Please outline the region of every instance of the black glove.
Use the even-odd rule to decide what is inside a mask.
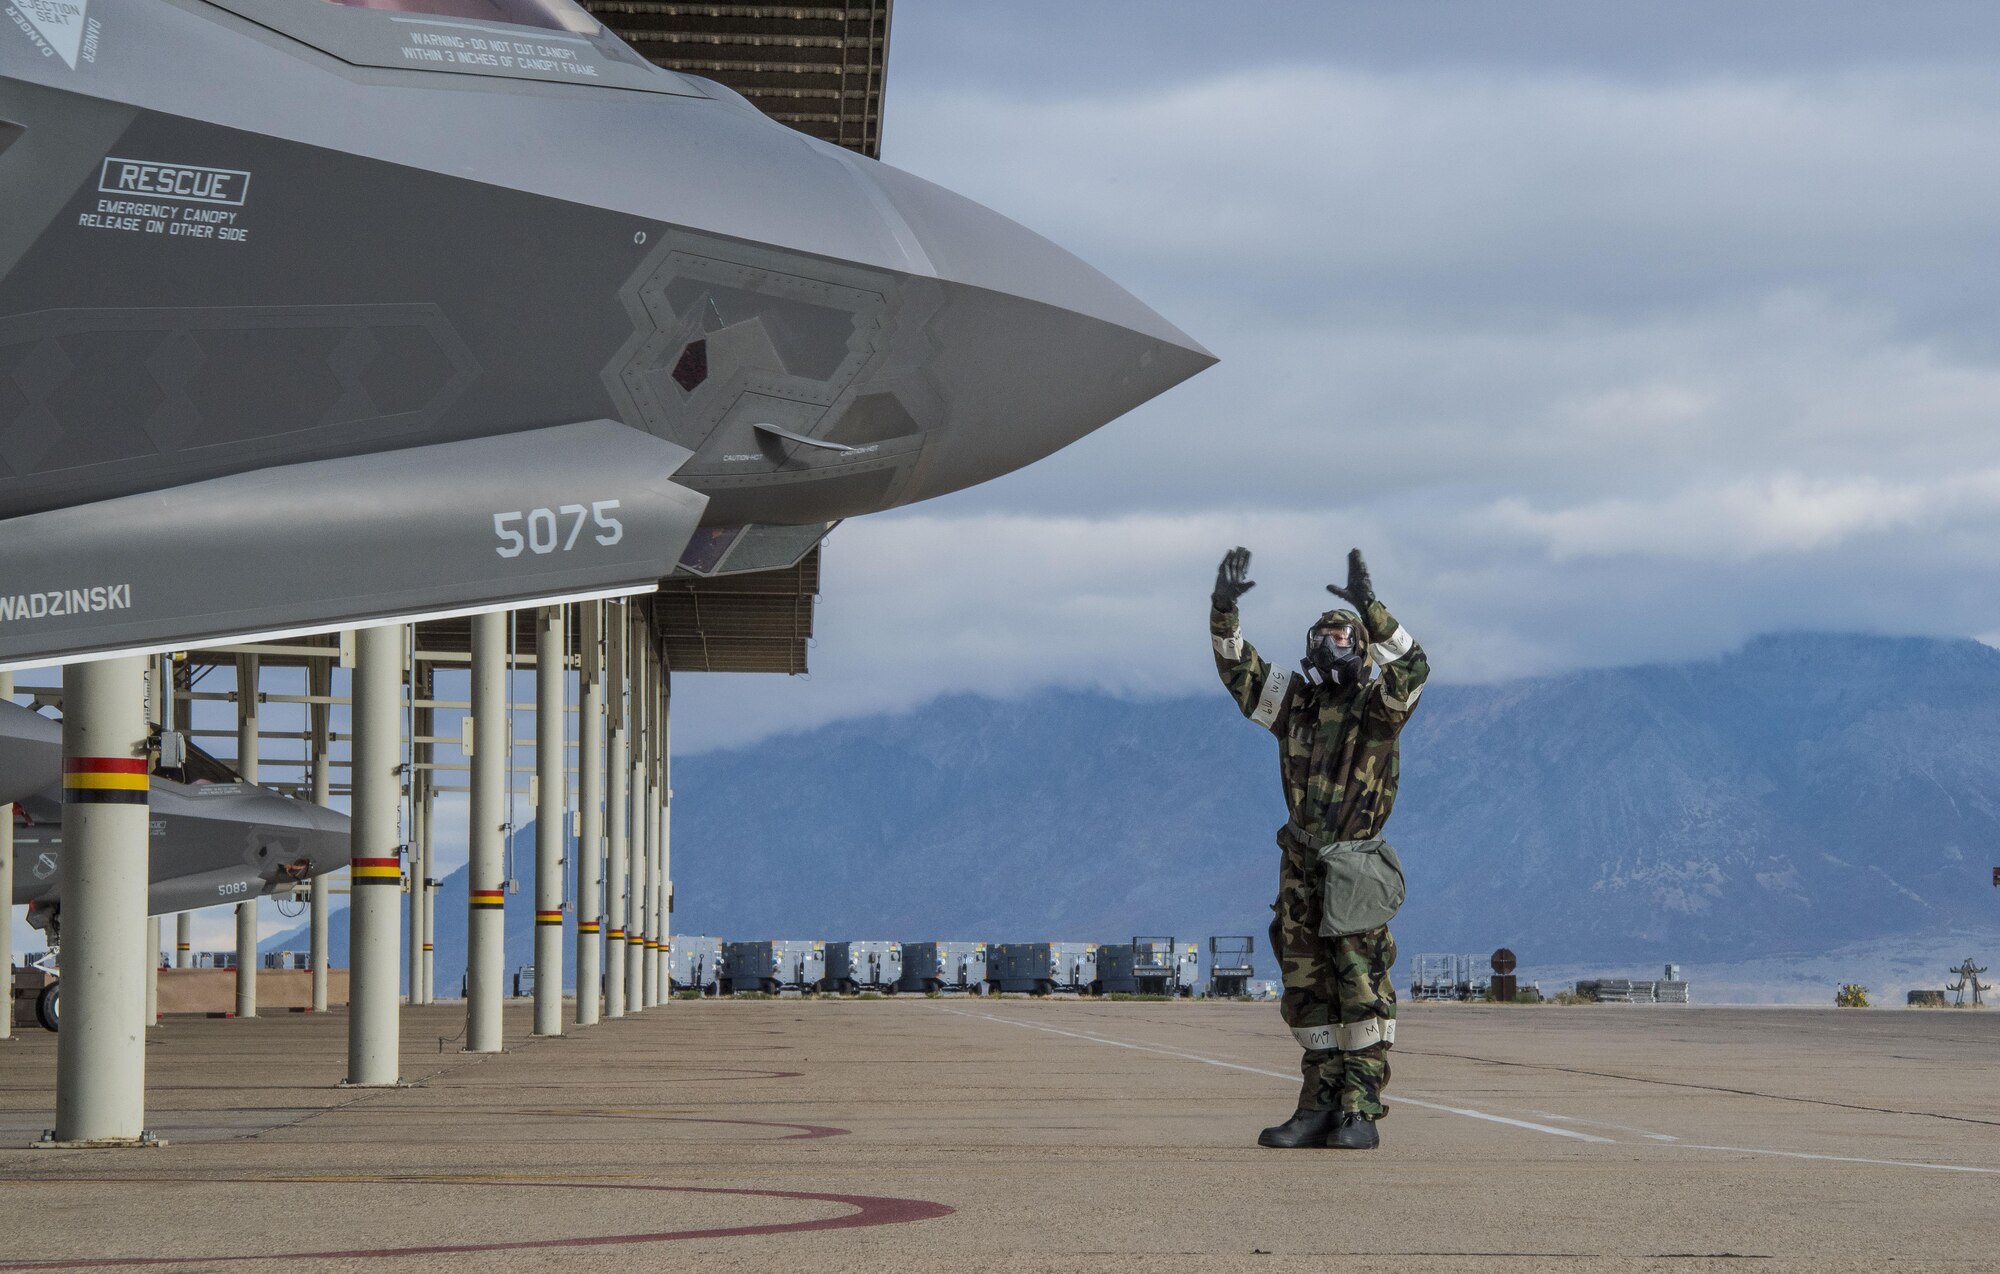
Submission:
[[[1360,550],[1356,547],[1348,556],[1348,576],[1346,586],[1326,585],[1327,591],[1349,603],[1355,610],[1365,616],[1368,605],[1376,600],[1369,571]]]
[[[1225,555],[1219,566],[1214,590],[1211,598],[1213,607],[1221,612],[1234,610],[1240,597],[1256,585],[1246,577],[1251,554],[1248,549],[1239,546]]]

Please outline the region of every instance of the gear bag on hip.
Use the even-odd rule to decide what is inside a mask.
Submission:
[[[1385,926],[1399,911],[1406,897],[1405,877],[1397,853],[1385,839],[1373,838],[1312,844],[1319,866],[1322,905],[1318,931],[1322,937],[1345,937]]]

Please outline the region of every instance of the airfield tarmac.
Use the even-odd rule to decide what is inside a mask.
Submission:
[[[169,1147],[115,1152],[26,1149],[53,1117],[54,1037],[32,1029],[0,1045],[0,1268],[543,1270],[606,1263],[639,1270],[945,1271],[1991,1269],[2000,1261],[1999,1013],[1725,1008],[1404,1006],[1384,1148],[1374,1153],[1258,1150],[1254,1134],[1291,1110],[1297,1053],[1272,1004],[905,998],[677,1003],[554,1039],[530,1039],[528,1005],[509,1002],[506,1053],[476,1058],[456,1051],[463,1007],[451,1003],[404,1012],[405,1089],[341,1090],[346,1026],[340,1013],[240,1021],[174,1017],[151,1037],[149,1121]]]

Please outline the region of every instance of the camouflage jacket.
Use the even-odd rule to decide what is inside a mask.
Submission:
[[[1343,620],[1362,625],[1366,656],[1382,674],[1358,687],[1323,686],[1293,670],[1272,667],[1241,635],[1237,611],[1211,610],[1211,633],[1218,673],[1246,717],[1271,730],[1279,740],[1282,783],[1292,827],[1313,839],[1363,839],[1378,835],[1391,813],[1398,789],[1398,738],[1417,703],[1430,669],[1424,651],[1377,600],[1368,606],[1364,625],[1352,611],[1329,611],[1320,622]]]

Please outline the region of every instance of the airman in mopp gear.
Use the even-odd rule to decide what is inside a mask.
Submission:
[[[1306,632],[1306,654],[1297,671],[1272,666],[1241,635],[1237,600],[1255,584],[1246,577],[1251,553],[1239,546],[1223,558],[1212,597],[1211,632],[1217,670],[1245,716],[1277,736],[1288,820],[1277,836],[1280,854],[1279,888],[1269,937],[1283,974],[1282,1017],[1303,1048],[1303,1085],[1293,1118],[1261,1134],[1261,1146],[1374,1149],[1395,1032],[1396,998],[1389,974],[1397,952],[1386,922],[1402,898],[1401,867],[1380,835],[1396,800],[1399,735],[1417,704],[1429,671],[1424,651],[1375,596],[1361,552],[1349,553],[1347,583],[1326,587],[1352,608],[1325,611]]]

